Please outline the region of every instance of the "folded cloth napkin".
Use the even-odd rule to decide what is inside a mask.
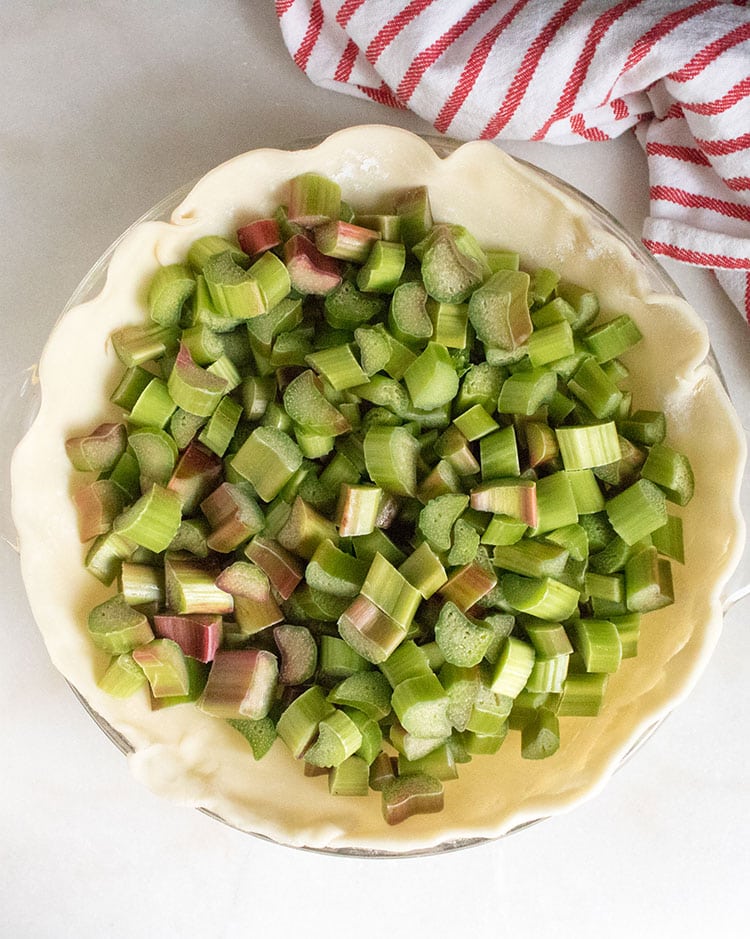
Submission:
[[[317,84],[418,113],[443,133],[459,139],[525,139],[567,144],[611,139],[632,128],[646,151],[650,177],[650,216],[644,223],[643,242],[654,254],[713,269],[737,308],[750,321],[750,0],[682,0],[410,0],[275,0],[284,40],[297,65]]]

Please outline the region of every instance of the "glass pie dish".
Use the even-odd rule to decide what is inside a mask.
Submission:
[[[285,151],[258,151],[239,157],[161,201],[103,254],[70,298],[40,362],[41,411],[13,457],[13,515],[19,536],[22,569],[33,612],[54,662],[93,718],[127,757],[135,775],[163,796],[194,806],[239,829],[286,845],[360,856],[398,856],[452,850],[506,835],[591,798],[689,692],[714,648],[721,629],[721,593],[739,559],[745,533],[738,502],[745,455],[743,432],[726,394],[703,325],[656,262],[605,210],[559,179],[507,157],[490,144],[462,145],[380,126],[345,129],[324,141],[305,141]],[[379,194],[417,183],[429,184],[438,218],[463,223],[481,239],[498,238],[497,247],[514,247],[531,264],[552,267],[600,292],[606,310],[632,313],[644,333],[647,351],[634,370],[631,383],[640,406],[664,409],[670,423],[670,439],[692,459],[699,494],[685,513],[688,561],[675,575],[678,603],[651,616],[639,656],[614,676],[601,717],[566,727],[560,756],[531,765],[505,746],[494,756],[475,759],[446,790],[446,811],[389,828],[382,822],[378,799],[331,799],[322,780],[306,778],[279,744],[257,765],[230,732],[189,706],[151,713],[141,698],[124,702],[106,698],[95,685],[105,659],[87,643],[85,612],[106,593],[85,571],[70,502],[71,475],[61,443],[67,435],[101,420],[117,365],[106,339],[112,327],[133,321],[141,306],[146,270],[178,259],[187,241],[208,233],[231,233],[242,219],[271,210],[282,181],[308,168],[336,177],[349,200],[374,205]],[[720,447],[726,456],[718,473],[711,456]]]

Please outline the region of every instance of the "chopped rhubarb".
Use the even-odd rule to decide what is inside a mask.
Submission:
[[[341,269],[337,260],[322,253],[310,239],[299,233],[289,239],[284,246],[284,259],[290,274],[292,287],[301,294],[324,296],[341,283]]]
[[[256,649],[243,649],[228,651],[220,651],[214,659],[207,683],[198,704],[203,711],[216,717],[230,719],[250,718],[256,720],[266,717],[275,698],[278,676],[278,664],[276,656],[268,651]]]
[[[186,695],[189,689],[189,679],[184,655],[178,644],[170,639],[160,638],[152,641],[133,650],[133,658],[143,670],[149,682],[153,697],[158,698]]]
[[[89,434],[70,438],[65,443],[66,450],[68,457],[75,468],[82,471],[105,472],[111,470],[127,447],[127,431],[125,425],[121,423],[102,423]]]
[[[115,519],[123,509],[124,501],[124,493],[118,485],[110,480],[102,479],[90,483],[74,492],[73,499],[77,510],[80,541],[84,542],[106,533],[110,530]]]
[[[305,626],[285,624],[273,627],[273,635],[281,657],[279,678],[282,683],[288,685],[299,685],[308,681],[313,677],[317,665],[318,653],[316,641],[309,629]]]
[[[166,487],[177,493],[182,503],[184,515],[191,515],[201,502],[212,492],[222,479],[223,467],[221,459],[197,441],[192,441],[182,454]]]
[[[239,228],[236,233],[240,247],[246,254],[252,257],[279,245],[281,241],[278,221],[274,217],[255,220]]]
[[[221,643],[222,633],[222,617],[217,614],[192,615],[158,614],[153,617],[153,627],[155,634],[159,637],[171,639],[179,645],[184,654],[205,663],[213,660]]]
[[[250,493],[247,484],[235,484],[224,482],[201,502],[201,509],[213,529],[207,539],[207,544],[210,549],[222,553],[229,553],[263,529],[265,521],[262,511]]]
[[[303,579],[304,569],[299,560],[276,541],[256,535],[244,549],[245,555],[265,572],[273,587],[284,601],[289,598],[297,586]]]

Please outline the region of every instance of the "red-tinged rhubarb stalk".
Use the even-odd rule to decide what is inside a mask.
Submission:
[[[165,558],[165,585],[168,610],[178,613],[203,614],[218,614],[222,615],[232,613],[234,608],[233,598],[215,584],[219,568],[209,560],[187,557],[179,557],[168,554]]]
[[[81,542],[85,542],[110,530],[114,520],[123,509],[124,501],[124,492],[117,484],[110,480],[102,479],[93,482],[75,491],[73,495],[73,500],[77,510],[79,535]]]
[[[289,239],[284,246],[284,259],[290,274],[292,287],[301,294],[310,295],[325,296],[341,283],[341,269],[337,260],[322,253],[311,240],[303,235],[299,234]]]
[[[471,507],[480,511],[509,516],[522,521],[531,528],[536,528],[538,521],[536,486],[533,480],[523,479],[507,478],[489,481],[471,489]]]
[[[338,544],[339,537],[335,525],[299,496],[297,496],[292,504],[292,508],[284,524],[277,533],[277,539],[284,548],[309,561],[320,544],[328,538],[334,545]]]
[[[262,569],[268,577],[272,586],[283,600],[289,599],[295,589],[302,580],[304,572],[304,567],[297,558],[276,541],[256,535],[248,544],[244,550],[245,555]]]
[[[184,654],[205,663],[213,660],[220,646],[222,637],[222,617],[216,614],[194,615],[156,614],[153,618],[154,633],[159,637],[171,639],[179,645]]]
[[[497,585],[497,577],[476,562],[471,562],[455,572],[439,590],[440,595],[446,599],[452,601],[463,613],[468,610]]]
[[[191,441],[179,459],[167,488],[177,493],[183,506],[183,514],[187,516],[193,514],[198,506],[221,481],[223,473],[223,465],[221,459],[206,447],[196,441]]]
[[[133,658],[143,670],[149,682],[154,699],[187,694],[189,689],[189,678],[184,655],[179,645],[171,639],[161,638],[133,650]]]
[[[281,238],[278,221],[273,218],[255,220],[239,228],[236,233],[240,247],[248,256],[252,257],[281,244]]]
[[[127,444],[127,431],[125,425],[121,423],[102,423],[89,434],[70,438],[65,443],[66,452],[70,461],[75,468],[82,471],[106,472],[112,469],[126,448]]]
[[[382,783],[382,810],[385,821],[391,825],[395,825],[416,814],[433,813],[442,811],[444,805],[443,786],[440,780],[422,773],[412,775],[397,777]]]
[[[263,529],[265,522],[263,513],[246,485],[225,482],[220,485],[205,499],[201,502],[201,509],[213,529],[207,539],[207,544],[210,549],[222,553],[229,553]]]
[[[380,238],[380,234],[376,231],[338,220],[331,220],[315,228],[316,247],[325,255],[347,261],[357,262],[361,264],[366,261],[372,246]]]
[[[408,631],[389,616],[364,595],[358,595],[338,620],[338,628],[341,636],[358,654],[373,664],[378,664],[386,660],[405,638]]]
[[[278,660],[272,652],[255,649],[219,651],[213,662],[203,694],[197,703],[204,712],[218,718],[231,719],[249,718],[255,720],[266,717],[274,700],[278,679]]]
[[[366,535],[373,531],[380,516],[380,507],[383,500],[383,491],[378,487],[367,484],[361,485],[345,483],[340,487],[336,518],[339,533],[342,537]]]
[[[279,651],[281,659],[279,678],[282,683],[288,685],[300,685],[313,677],[317,664],[318,655],[316,642],[310,630],[306,626],[284,624],[274,627],[273,632],[274,639]]]
[[[291,222],[306,228],[318,225],[330,219],[339,218],[341,206],[341,190],[336,182],[314,172],[306,172],[290,180],[288,190],[287,218]]]

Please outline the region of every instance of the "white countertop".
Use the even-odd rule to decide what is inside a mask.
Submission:
[[[68,939],[267,935],[324,937],[350,929],[363,939],[384,934],[450,936],[468,929],[493,936],[544,935],[586,937],[743,935],[750,867],[750,695],[750,632],[745,621],[750,599],[730,610],[715,656],[691,696],[598,796],[581,808],[492,845],[428,859],[370,861],[322,856],[286,849],[240,834],[194,811],[167,804],[139,786],[129,775],[124,759],[90,720],[52,665],[30,615],[13,550],[0,542],[3,575],[0,689],[3,753],[0,781],[0,936]],[[431,129],[412,115],[315,88],[297,69],[283,47],[272,5],[239,0],[30,3],[8,0],[0,6],[0,181],[3,336],[0,361],[3,388],[19,388],[24,368],[37,360],[46,335],[76,284],[116,236],[159,199],[237,152],[329,132],[352,123],[393,123],[421,133]],[[561,148],[540,144],[507,143],[506,150],[552,171],[602,203],[637,236],[647,209],[648,183],[644,156],[632,135],[610,143]],[[742,415],[750,406],[750,332],[709,273],[669,264],[666,268],[705,319],[732,395]],[[3,463],[1,497],[7,503],[7,466]],[[10,437],[1,440],[5,462]]]

